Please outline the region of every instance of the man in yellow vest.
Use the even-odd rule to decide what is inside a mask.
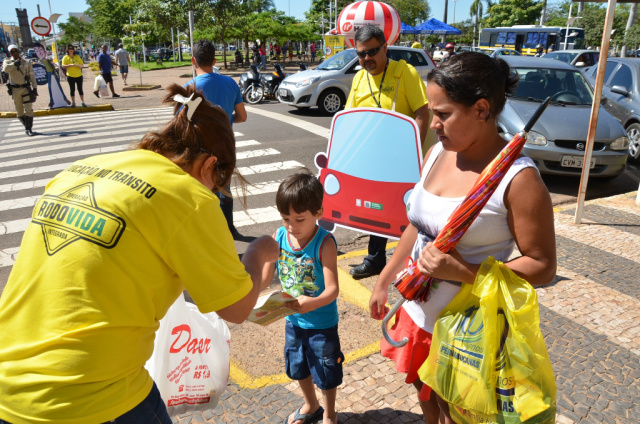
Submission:
[[[25,133],[30,136],[35,135],[32,131],[33,119],[34,115],[33,111],[31,94],[38,96],[36,78],[31,63],[26,59],[21,57],[19,48],[15,45],[9,45],[10,57],[4,59],[2,70],[9,75],[9,84],[8,82],[9,93],[13,98],[18,119],[22,122],[25,128]]]
[[[346,104],[345,109],[356,107],[376,107],[391,110],[395,107],[395,111],[415,119],[419,129],[421,141],[425,139],[429,126],[429,114],[424,84],[415,68],[402,60],[398,62],[387,58],[387,46],[384,33],[379,27],[367,25],[361,27],[356,31],[355,38],[356,50],[362,70],[357,73],[353,80],[351,90]],[[379,274],[386,264],[386,248],[387,238],[371,235],[368,246],[368,254],[364,259],[363,263],[351,269],[350,274],[355,278],[363,278],[373,275]]]

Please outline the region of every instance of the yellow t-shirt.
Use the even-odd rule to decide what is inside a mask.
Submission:
[[[107,422],[130,410],[147,396],[153,383],[144,366],[152,352],[155,334],[160,320],[185,287],[202,313],[218,310],[236,302],[250,291],[252,282],[239,259],[217,197],[199,182],[163,156],[147,150],[134,150],[88,158],[77,162],[53,178],[33,210],[32,219],[23,237],[21,248],[0,302],[0,418],[14,424],[41,422],[79,424]]]
[[[72,57],[68,55],[65,55],[62,60],[62,65],[69,65],[73,64],[82,65],[84,60],[78,55],[76,54]],[[66,68],[66,75],[75,78],[82,76],[82,69],[75,67]]]
[[[422,49],[422,46],[420,42],[414,42],[411,46],[411,48]]]
[[[391,110],[395,96],[396,100],[396,111],[415,119],[415,111],[428,103],[424,84],[421,79],[419,74],[412,65],[408,65],[404,60],[397,62],[390,59],[383,82],[382,80],[384,72],[372,77],[364,68],[358,72],[354,78],[349,96],[345,108],[362,107],[378,107],[376,102],[380,96],[380,104],[383,109]],[[382,81],[382,95],[380,95],[380,85]],[[398,91],[396,98],[396,90]]]

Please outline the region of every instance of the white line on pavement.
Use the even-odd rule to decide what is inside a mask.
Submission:
[[[246,106],[245,108],[249,113],[253,113],[277,120],[284,123],[290,124],[324,138],[328,139],[330,130],[319,125],[308,122],[301,119],[288,116],[279,113],[267,111],[259,108]]]
[[[94,145],[121,142],[127,142],[126,145],[128,146],[133,136],[124,136],[107,139],[103,139],[92,137],[85,140],[77,139],[70,143],[54,144],[47,144],[41,147],[35,147],[27,149],[23,149],[5,153],[1,156],[5,158],[16,156],[32,155],[49,151],[69,149],[79,147],[88,147]],[[256,140],[244,140],[236,142],[236,148],[241,148],[261,144]],[[5,166],[12,166],[4,163],[0,163],[0,167]]]

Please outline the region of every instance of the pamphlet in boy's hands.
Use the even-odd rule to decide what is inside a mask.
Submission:
[[[259,296],[259,297],[255,306],[247,319],[249,321],[260,325],[265,326],[284,317],[295,313],[295,311],[285,306],[284,303],[295,300],[295,298],[284,292],[280,291],[276,291]]]

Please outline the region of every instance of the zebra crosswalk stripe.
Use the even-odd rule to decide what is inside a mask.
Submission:
[[[0,181],[9,181],[0,185],[0,213],[6,212],[13,218],[0,221],[0,236],[23,233],[31,222],[31,211],[51,177],[84,157],[105,153],[125,150],[148,131],[161,125],[172,117],[172,108],[156,108],[132,113],[108,112],[88,116],[38,117],[39,130],[44,134],[40,137],[24,137],[22,125],[12,122],[0,143]],[[294,160],[280,161],[270,161],[263,163],[253,163],[237,167],[242,176],[274,176],[303,167],[302,163]],[[236,140],[238,166],[247,161],[259,161],[263,158],[275,158],[282,153],[275,148],[263,147],[257,139]],[[234,224],[239,228],[269,222],[279,221],[281,217],[275,206],[234,211]],[[246,197],[272,194],[276,192],[281,180],[267,177],[267,181],[254,182],[247,186]],[[0,248],[0,268],[12,267],[20,247],[14,246]],[[235,131],[235,138],[245,137],[243,133]],[[232,187],[234,195],[241,196],[239,192]],[[77,130],[66,130],[73,127]]]

